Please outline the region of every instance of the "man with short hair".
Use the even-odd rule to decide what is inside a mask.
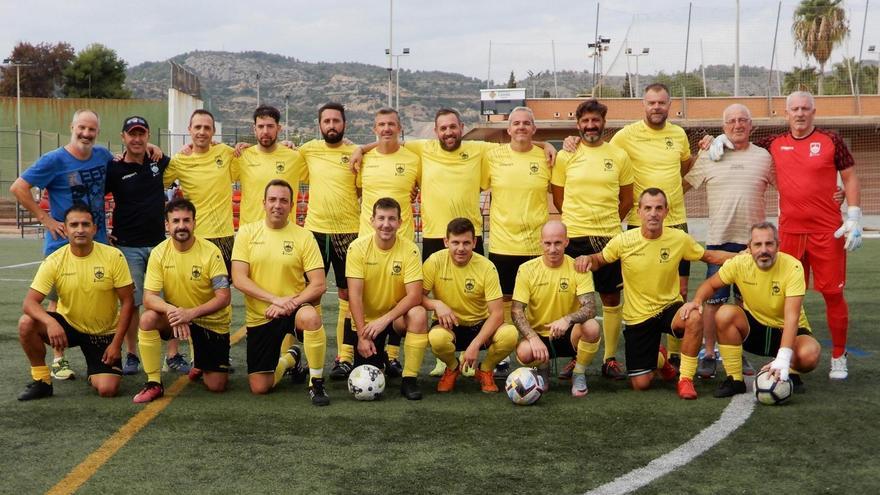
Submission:
[[[542,256],[523,263],[517,272],[512,311],[513,320],[521,338],[516,349],[518,360],[527,366],[536,366],[543,377],[545,391],[550,387],[550,361],[560,357],[575,358],[576,362],[573,372],[571,391],[572,397],[584,397],[589,392],[584,371],[598,350],[600,335],[599,325],[595,319],[595,293],[591,273],[577,273],[574,260],[564,253],[569,241],[565,224],[556,220],[545,223],[541,231]]]
[[[212,392],[224,392],[228,381],[231,312],[229,280],[220,249],[214,244],[193,234],[197,228],[195,204],[186,199],[174,199],[165,206],[166,229],[172,236],[155,247],[151,253],[144,285],[144,305],[146,309],[141,316],[138,335],[142,362],[147,381],[144,387],[132,400],[136,403],[150,402],[164,395],[164,388],[161,382],[161,340],[171,338],[190,339],[193,350],[194,361],[189,376],[192,381],[203,377],[205,386]]]
[[[184,197],[190,199],[199,212],[200,218],[195,235],[216,245],[220,250],[228,272],[231,266],[231,255],[234,239],[234,233],[232,207],[232,176],[233,148],[225,144],[212,145],[215,128],[213,115],[208,110],[198,109],[191,114],[188,128],[192,142],[192,152],[188,154],[178,153],[174,155],[164,175],[164,187],[170,186],[175,180],[179,181]]]
[[[493,393],[498,391],[493,372],[496,365],[514,349],[516,342],[516,328],[504,322],[502,297],[498,275],[494,265],[483,256],[475,252],[476,236],[474,225],[468,218],[455,218],[448,224],[445,242],[447,249],[433,253],[423,265],[423,292],[422,305],[429,311],[433,311],[435,320],[428,335],[432,350],[439,360],[445,363],[446,367],[437,387],[437,392],[451,392],[464,367],[475,369],[475,377],[484,393]],[[477,358],[481,349],[487,350],[486,357],[477,368]],[[456,359],[455,351],[464,351],[460,359]]]
[[[552,172],[551,187],[554,204],[561,213],[570,237],[565,253],[573,258],[601,252],[610,239],[621,232],[621,223],[633,205],[633,172],[627,153],[602,139],[606,121],[607,107],[593,98],[579,104],[574,114],[581,139],[576,152],[560,151]],[[601,268],[593,274],[593,281],[602,301],[604,348],[602,376],[622,381],[626,376],[622,366],[615,358],[622,323],[620,294],[622,279],[619,261]],[[559,377],[568,378],[575,364],[572,360]]]
[[[68,347],[80,347],[86,360],[89,384],[103,397],[111,397],[117,394],[122,373],[121,350],[128,322],[134,309],[132,280],[122,254],[117,248],[94,242],[97,229],[90,207],[76,202],[64,214],[64,225],[62,230],[70,242],[49,255],[39,267],[23,304],[24,314],[18,321],[19,340],[30,363],[32,381],[18,397],[21,401],[50,397],[53,393],[50,371],[45,362],[45,343],[60,353]],[[44,310],[41,304],[45,296],[54,290],[58,294],[57,312]]]
[[[326,349],[326,336],[320,316],[313,305],[326,290],[322,261],[314,237],[306,230],[289,219],[295,196],[291,185],[282,179],[272,179],[264,188],[265,219],[241,226],[233,252],[233,278],[236,287],[245,294],[248,343],[247,356],[250,388],[253,394],[265,394],[280,382],[286,370],[298,366],[301,361],[300,349],[292,347],[282,356],[280,351],[285,335],[296,334],[302,342],[309,365],[309,393],[313,404],[319,406],[329,405],[329,398],[324,389],[323,366]]]
[[[683,316],[687,317],[689,312],[703,312],[703,305],[713,293],[726,284],[735,284],[740,288],[745,308],[729,304],[723,305],[715,313],[718,335],[719,351],[724,362],[727,377],[714,393],[715,397],[722,398],[747,392],[742,371],[739,365],[743,349],[755,354],[776,357],[765,368],[778,380],[784,381],[790,377],[797,392],[803,393],[804,387],[799,374],[812,371],[817,366],[821,351],[820,345],[813,336],[803,308],[803,300],[806,286],[801,263],[793,257],[779,251],[778,231],[773,223],[761,222],[751,226],[747,253],[739,254],[724,265],[698,288],[693,300],[682,307]]]
[[[373,204],[371,218],[374,234],[360,237],[349,246],[347,258],[346,275],[348,280],[351,314],[356,327],[357,352],[354,365],[371,364],[383,369],[388,362],[384,350],[386,337],[389,333],[408,334],[405,342],[406,356],[402,373],[401,392],[408,400],[420,400],[423,396],[416,381],[428,343],[426,311],[420,304],[422,300],[422,270],[417,246],[408,238],[397,235],[401,220],[401,205],[394,198],[382,197]]]
[[[706,242],[707,249],[739,253],[747,248],[750,226],[765,220],[765,193],[769,185],[775,184],[772,158],[766,150],[751,143],[749,139],[752,128],[751,114],[747,107],[739,103],[728,106],[723,113],[723,131],[731,149],[717,162],[712,160],[709,152],[700,152],[693,168],[683,179],[683,187],[685,191],[706,186],[709,212],[709,225]],[[712,378],[716,372],[715,343],[715,313],[730,297],[732,287],[738,300],[741,294],[735,286],[722,286],[708,299],[703,309],[704,357],[700,360],[697,373],[702,378]],[[709,278],[719,271],[720,266],[708,264],[705,277]],[[755,374],[747,362],[743,362],[744,371]]]
[[[600,253],[578,257],[577,270],[594,270],[617,260],[621,261],[624,286],[624,300],[623,315],[626,326],[624,333],[627,370],[633,390],[646,390],[650,388],[654,372],[658,365],[658,348],[663,358],[667,352],[660,345],[661,333],[672,334],[682,339],[681,365],[677,391],[680,398],[689,400],[698,398],[693,383],[697,365],[697,354],[702,341],[702,320],[699,314],[692,312],[685,318],[681,310],[683,299],[678,290],[677,277],[679,262],[684,259],[692,261],[701,260],[707,263],[721,264],[735,253],[703,249],[691,236],[679,229],[663,227],[669,210],[665,193],[659,188],[647,188],[639,196],[638,209],[641,225],[638,229],[630,229],[614,237]],[[660,375],[667,381],[673,381],[678,373],[666,360],[662,359]]]

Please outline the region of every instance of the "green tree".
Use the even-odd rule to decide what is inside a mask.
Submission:
[[[783,93],[787,95],[794,91],[808,91],[816,94],[818,75],[815,67],[811,66],[805,67],[794,67],[791,72],[785,73],[783,79]]]
[[[62,83],[62,73],[74,58],[74,49],[70,44],[62,42],[56,44],[42,43],[35,45],[25,42],[21,42],[13,48],[12,52],[8,58],[17,63],[28,65],[20,68],[20,83],[22,96],[38,97],[48,97],[55,96]],[[2,80],[0,84],[0,95],[9,96],[16,96],[16,67],[2,67]]]
[[[118,57],[115,51],[103,45],[95,43],[82,50],[64,72],[64,85],[63,92],[66,97],[115,98],[131,98],[131,91],[124,87],[127,63]]]
[[[517,87],[517,83],[514,72],[512,71],[511,71],[507,84],[506,88],[515,88]]]
[[[703,94],[703,80],[697,71],[686,73],[678,72],[668,75],[661,71],[657,75],[652,82],[662,83],[669,87],[672,97],[680,97],[685,94],[689,97],[701,97]],[[707,88],[707,96],[714,96],[713,92]]]
[[[802,0],[794,12],[792,31],[796,50],[799,50],[809,57],[813,58],[819,65],[817,88],[819,96],[823,94],[823,75],[825,66],[834,48],[842,42],[849,34],[849,28],[845,12],[841,5],[843,0]]]
[[[632,89],[633,91],[630,75],[629,73],[626,73],[623,84],[621,92],[623,97],[633,97],[637,95],[632,94]]]

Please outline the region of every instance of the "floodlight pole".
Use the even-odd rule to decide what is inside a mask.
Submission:
[[[30,66],[34,64],[18,62],[12,59],[4,59],[3,63],[9,66],[15,67],[16,71],[16,178],[21,175],[22,158],[21,127],[21,101],[20,78],[20,68]]]
[[[388,66],[387,68],[388,76],[387,107],[392,108],[392,102],[393,68],[392,64],[393,42],[393,0],[389,0],[389,43],[387,52],[388,58]]]

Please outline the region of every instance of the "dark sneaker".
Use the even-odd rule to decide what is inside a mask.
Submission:
[[[325,390],[324,385],[324,378],[313,378],[309,387],[309,395],[314,406],[326,406],[330,404],[330,399]]]
[[[510,366],[509,362],[505,361],[500,361],[496,366],[494,370],[494,380],[506,381],[507,377],[510,372]]]
[[[133,375],[138,373],[139,369],[140,361],[136,354],[131,353],[127,353],[127,354],[123,368],[123,375]]]
[[[621,363],[613,357],[611,357],[603,363],[601,371],[604,377],[615,380],[622,380],[626,379],[627,375]]]
[[[716,373],[717,365],[717,361],[715,357],[704,357],[699,360],[697,371],[697,376],[702,379],[710,379],[715,377]]]
[[[173,356],[166,358],[165,363],[167,368],[162,371],[173,371],[177,373],[184,374],[189,374],[191,367],[189,363],[186,359],[184,355],[178,353]]]
[[[35,380],[26,386],[26,387],[18,396],[18,401],[25,401],[50,397],[53,395],[53,386],[51,383],[47,383],[41,380]]]
[[[805,385],[801,378],[799,374],[794,373],[790,373],[789,377],[792,383],[793,389],[794,394],[802,394],[806,393]]]
[[[164,387],[159,383],[150,381],[146,383],[143,389],[138,394],[134,396],[133,401],[135,403],[148,403],[161,397],[164,395]]]
[[[331,370],[330,375],[331,380],[346,380],[353,369],[353,365],[346,361],[341,361],[336,363]]]
[[[291,383],[296,384],[301,384],[305,383],[308,375],[308,371],[304,365],[303,365],[302,352],[300,348],[296,346],[293,346],[286,351],[295,359],[295,365],[284,372],[289,375]]]
[[[571,359],[558,374],[557,377],[560,380],[568,380],[572,379],[574,369],[576,365],[576,359]]]
[[[394,378],[401,377],[403,372],[403,368],[399,360],[395,359],[391,359],[386,362],[385,369],[385,373],[386,377]]]
[[[401,382],[401,394],[409,400],[422,400],[422,393],[419,387],[416,377],[404,377]]]
[[[746,392],[746,386],[743,380],[735,380],[732,376],[728,375],[715,391],[713,395],[717,398],[722,398],[731,397],[738,394],[742,394]]]

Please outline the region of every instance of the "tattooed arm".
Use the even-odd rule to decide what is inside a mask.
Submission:
[[[525,315],[525,304],[519,301],[512,301],[511,314],[512,319],[522,339],[528,343],[531,349],[531,355],[533,361],[546,362],[549,360],[549,353],[545,345],[529,323]]]
[[[595,292],[589,292],[578,296],[578,300],[580,304],[579,309],[574,312],[563,317],[551,323],[549,326],[551,337],[555,339],[564,336],[569,328],[572,324],[583,323],[594,317],[596,313],[595,296]]]

